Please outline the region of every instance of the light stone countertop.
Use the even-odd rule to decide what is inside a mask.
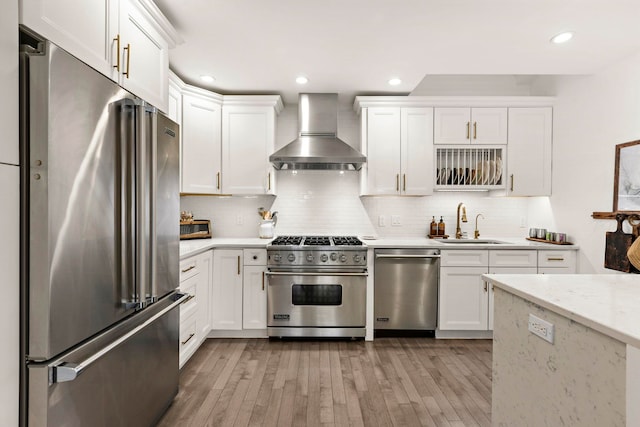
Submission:
[[[506,244],[479,244],[475,243],[463,244],[451,244],[443,243],[441,239],[431,239],[424,237],[379,238],[370,240],[360,236],[368,248],[427,248],[450,249],[490,249],[494,250],[509,249],[534,249],[557,250],[579,250],[577,245],[560,245],[540,243],[526,240],[524,238],[482,237],[482,240],[495,240],[508,243]],[[183,259],[213,248],[265,248],[273,239],[247,238],[213,238],[209,239],[202,239],[184,240],[180,242],[180,258]]]
[[[581,275],[499,275],[489,274],[484,276],[495,286],[524,299],[627,344],[640,348],[640,276],[631,274]]]

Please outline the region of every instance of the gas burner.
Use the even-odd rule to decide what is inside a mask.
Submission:
[[[335,246],[361,246],[364,244],[357,237],[353,236],[335,236],[332,238]]]
[[[329,246],[331,245],[331,241],[329,237],[327,236],[308,236],[306,237],[305,237],[303,245],[306,246]]]
[[[303,237],[301,236],[279,236],[269,244],[273,245],[284,246],[284,245],[289,246],[299,246],[302,241]]]

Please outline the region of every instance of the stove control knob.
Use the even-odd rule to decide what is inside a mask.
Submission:
[[[330,256],[330,258],[332,261],[336,261],[338,257],[339,256],[335,253],[331,253]]]
[[[357,263],[361,261],[361,256],[356,254],[356,256],[355,254],[353,258],[354,262],[356,262]]]
[[[321,259],[322,262],[326,262],[328,259],[328,255],[326,254],[322,254],[320,259]]]
[[[295,260],[295,255],[293,254],[289,254],[287,258],[289,262],[294,262]]]
[[[313,254],[307,254],[306,259],[309,262],[313,262],[313,258],[314,260]]]
[[[275,262],[280,262],[282,258],[281,255],[277,254],[275,254],[273,258]]]
[[[344,255],[340,255],[340,261],[342,262],[346,262],[347,260],[347,256],[343,254]]]

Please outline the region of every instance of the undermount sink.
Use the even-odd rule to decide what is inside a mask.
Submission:
[[[444,239],[440,241],[444,244],[508,244],[508,242],[499,241],[497,240],[475,239]]]

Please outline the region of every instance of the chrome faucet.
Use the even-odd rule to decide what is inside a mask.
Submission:
[[[466,208],[463,202],[460,202],[457,208],[457,218],[456,229],[455,238],[457,239],[461,239],[462,237],[462,233],[460,225],[460,221],[462,220],[462,222],[467,223]],[[461,208],[462,210],[462,217],[461,214]]]
[[[480,235],[480,233],[478,229],[478,217],[482,217],[484,220],[484,216],[480,213],[481,214],[477,214],[475,221],[474,239],[478,239],[478,238]]]

